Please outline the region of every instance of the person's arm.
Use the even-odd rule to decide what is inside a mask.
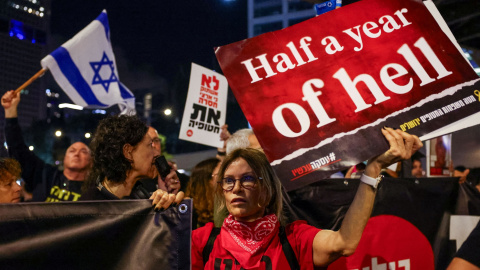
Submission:
[[[2,96],[1,103],[4,108],[5,112],[5,117],[8,118],[17,118],[18,116],[17,108],[20,101],[20,93],[15,93],[15,91],[13,90],[9,90]]]
[[[448,270],[480,270],[480,268],[477,266],[473,264],[468,261],[461,258],[455,257],[449,265],[447,269]]]
[[[20,163],[22,170],[22,177],[30,188],[34,188],[41,180],[42,171],[46,164],[32,152],[28,148],[25,143],[22,135],[22,131],[19,125],[17,108],[20,101],[20,93],[15,93],[13,89],[5,93],[2,97],[1,102],[5,112],[5,137],[8,147],[9,155]]]
[[[217,153],[216,158],[218,158],[222,162],[226,155],[226,149],[227,141],[231,135],[229,131],[228,130],[228,125],[224,125],[222,126],[221,127],[220,140],[224,142],[223,147],[224,148],[217,148]]]
[[[318,232],[314,239],[313,246],[313,258],[315,266],[326,266],[341,256],[347,256],[352,255],[358,245],[364,229],[371,214],[373,207],[375,198],[376,190],[373,186],[361,182],[351,205],[347,212],[340,228],[338,231],[324,230]],[[384,153],[368,161],[364,174],[369,177],[376,178],[380,175],[382,169],[399,160],[410,158],[413,153],[423,145],[417,136],[411,135],[402,131],[386,128],[381,131],[390,144],[390,149]]]

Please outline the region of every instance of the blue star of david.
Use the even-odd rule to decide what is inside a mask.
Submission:
[[[105,89],[108,94],[109,87],[110,83],[117,82],[118,82],[118,78],[116,76],[114,72],[114,65],[112,60],[111,62],[104,51],[101,61],[97,62],[90,62],[90,64],[94,72],[95,73],[93,78],[92,85],[99,84],[101,84]],[[111,69],[111,73],[110,78],[106,79],[103,79],[100,74],[100,71],[103,65],[109,66]]]

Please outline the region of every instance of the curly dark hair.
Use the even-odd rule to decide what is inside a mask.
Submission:
[[[123,183],[126,179],[126,174],[131,168],[131,162],[123,155],[123,145],[128,144],[134,146],[141,142],[149,128],[139,119],[135,116],[119,115],[121,116],[110,116],[100,121],[93,138],[90,144],[90,148],[92,152],[92,169],[88,176],[84,186],[84,190],[96,185],[96,180],[106,178],[110,181],[117,183]]]
[[[216,158],[210,158],[205,160],[204,160],[197,164],[192,171],[190,179],[187,187],[185,196],[190,197],[194,200],[193,206],[198,216],[197,223],[193,225],[199,227],[209,222],[213,221],[214,193],[214,189],[210,182],[212,179],[212,174],[215,168],[219,164],[220,160]]]
[[[21,167],[18,161],[14,159],[10,158],[2,158],[4,159],[0,159],[0,182],[4,182],[7,180],[6,177],[11,177],[7,175],[9,174],[17,178],[20,178],[21,172]]]

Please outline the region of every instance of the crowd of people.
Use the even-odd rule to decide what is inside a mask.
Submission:
[[[420,160],[410,158],[423,145],[418,137],[399,130],[386,127],[380,130],[391,147],[384,153],[343,172],[340,177],[360,178],[360,183],[354,199],[338,231],[316,228],[301,221],[286,223],[283,205],[287,195],[266,157],[258,140],[251,129],[242,129],[230,135],[226,126],[222,127],[221,138],[225,143],[216,156],[199,162],[192,170],[190,177],[177,172],[175,165],[171,162],[169,171],[163,177],[155,164],[156,159],[162,154],[157,130],[148,126],[136,116],[110,116],[100,121],[89,147],[81,142],[75,142],[66,150],[63,171],[42,161],[25,144],[19,124],[17,108],[20,101],[20,94],[8,90],[0,100],[6,116],[5,134],[10,158],[0,159],[0,203],[20,203],[22,188],[16,181],[21,177],[25,182],[25,189],[32,192],[32,201],[41,202],[134,199],[151,199],[155,210],[163,210],[182,201],[186,197],[193,198],[192,269],[214,269],[218,262],[229,262],[244,269],[257,269],[261,264],[270,265],[270,269],[282,269],[286,264],[292,269],[310,269],[327,266],[338,258],[351,255],[356,249],[373,208],[377,187],[383,176],[396,177],[398,172],[389,170],[387,166],[406,160],[412,162],[411,177],[424,177]],[[455,171],[461,182],[467,181],[472,170],[458,166]]]

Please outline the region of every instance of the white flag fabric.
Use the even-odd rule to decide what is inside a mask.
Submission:
[[[110,40],[110,30],[106,10],[102,10],[104,11],[91,23],[76,35],[43,59],[41,60],[41,64],[44,69],[49,69],[56,81],[75,104],[88,108],[105,108],[118,104],[123,113],[135,111],[135,99],[133,94],[120,82],[115,62],[115,58],[113,52]]]

